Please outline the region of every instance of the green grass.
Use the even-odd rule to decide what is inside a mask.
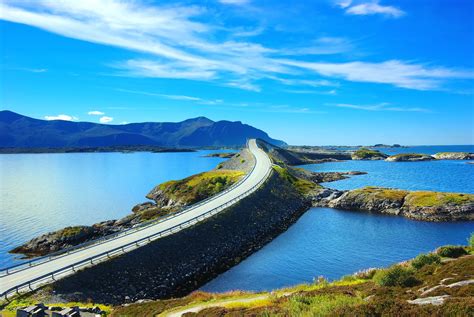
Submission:
[[[415,153],[400,153],[402,154],[398,154],[390,156],[390,157],[395,158],[419,158],[427,155]]]
[[[375,198],[378,199],[401,200],[410,192],[402,190],[373,187],[369,186],[351,191],[351,194],[356,195],[361,195],[366,196],[367,199]]]
[[[441,258],[439,255],[430,253],[431,254],[421,254],[411,261],[411,263],[412,267],[416,269],[420,269],[426,265],[437,264],[441,263]]]
[[[360,148],[362,149],[359,149],[353,153],[353,157],[361,159],[367,159],[375,157],[378,157],[383,158],[387,156],[379,151],[365,148]]]
[[[284,179],[293,185],[298,192],[302,194],[307,194],[313,190],[320,187],[320,186],[310,181],[305,180],[301,178],[296,177],[290,173],[288,169],[276,165],[272,167],[274,168],[274,170],[278,173],[280,177]]]
[[[471,194],[453,193],[433,192],[425,191],[416,191],[408,194],[405,199],[406,204],[410,206],[423,207],[434,207],[449,204],[455,205],[459,205],[467,203],[474,202],[474,195]]]
[[[310,316],[329,316],[336,309],[345,306],[345,307],[363,303],[363,299],[358,297],[338,294],[329,294],[327,295],[320,295],[310,296],[296,295],[289,298],[288,302],[282,305],[282,309],[288,313],[288,316],[299,316],[303,317]]]
[[[67,238],[75,236],[85,231],[86,230],[85,227],[81,226],[69,226],[71,227],[67,227],[59,231],[58,234],[63,237]]]
[[[382,269],[377,271],[374,276],[373,279],[378,285],[383,286],[393,286],[408,287],[413,286],[418,284],[419,282],[415,277],[414,272],[412,269],[404,267],[400,265],[394,265],[386,269]]]
[[[229,187],[240,179],[245,173],[241,171],[219,169],[198,174],[189,177],[182,180],[174,180],[163,183],[159,185],[159,189],[163,191],[163,194],[176,201],[180,201],[184,204],[192,204],[214,195]]]
[[[436,252],[439,256],[449,258],[457,258],[464,255],[467,255],[468,253],[465,248],[466,247],[461,246],[447,245],[448,246],[444,246],[437,249]]]

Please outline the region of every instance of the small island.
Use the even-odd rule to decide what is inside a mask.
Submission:
[[[370,149],[366,148],[363,148],[359,149],[353,153],[352,154],[352,160],[382,160],[388,157],[387,156],[387,155],[377,150]]]
[[[385,159],[386,161],[397,162],[408,162],[423,161],[427,161],[434,160],[435,158],[429,155],[412,153],[401,153],[403,154],[399,154],[393,155]]]

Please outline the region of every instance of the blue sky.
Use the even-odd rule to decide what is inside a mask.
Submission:
[[[363,144],[386,143],[417,144],[474,144],[474,0],[361,0],[267,1],[245,0],[169,1],[119,1],[105,0],[57,1],[31,0],[13,1],[5,0],[0,3],[1,64],[0,83],[0,107],[37,118],[88,121],[112,124],[149,121],[180,121],[191,117],[204,116],[214,120],[242,121],[264,130],[272,136],[294,144]]]

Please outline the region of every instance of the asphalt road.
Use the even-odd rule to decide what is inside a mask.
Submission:
[[[94,245],[67,255],[60,256],[49,261],[22,270],[5,276],[0,277],[0,295],[12,288],[23,284],[45,275],[81,262],[91,257],[99,255],[103,253],[129,244],[150,236],[154,234],[187,222],[195,217],[206,214],[210,210],[220,207],[231,202],[257,185],[264,179],[272,165],[271,161],[265,152],[258,148],[255,138],[248,142],[250,152],[254,154],[256,163],[255,167],[249,176],[241,183],[229,191],[191,210],[174,217],[132,233],[115,238],[100,244]],[[31,283],[33,287],[53,281],[52,280]],[[73,273],[72,271],[68,271],[55,277],[59,278]]]

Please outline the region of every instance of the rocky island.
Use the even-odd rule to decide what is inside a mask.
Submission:
[[[408,191],[395,189],[374,187],[365,187],[365,188],[347,191],[341,191],[324,188],[315,194],[313,201],[314,206],[327,207],[348,210],[365,211],[374,213],[398,215],[417,220],[430,221],[445,221],[468,220],[474,220],[474,195],[470,194],[423,191]]]
[[[388,157],[387,156],[387,155],[377,150],[370,149],[366,148],[361,148],[354,152],[351,156],[352,160],[382,160]]]
[[[398,154],[390,156],[384,160],[394,162],[408,162],[423,161],[427,161],[434,160],[435,158],[429,155],[412,153],[405,153],[401,154]]]

